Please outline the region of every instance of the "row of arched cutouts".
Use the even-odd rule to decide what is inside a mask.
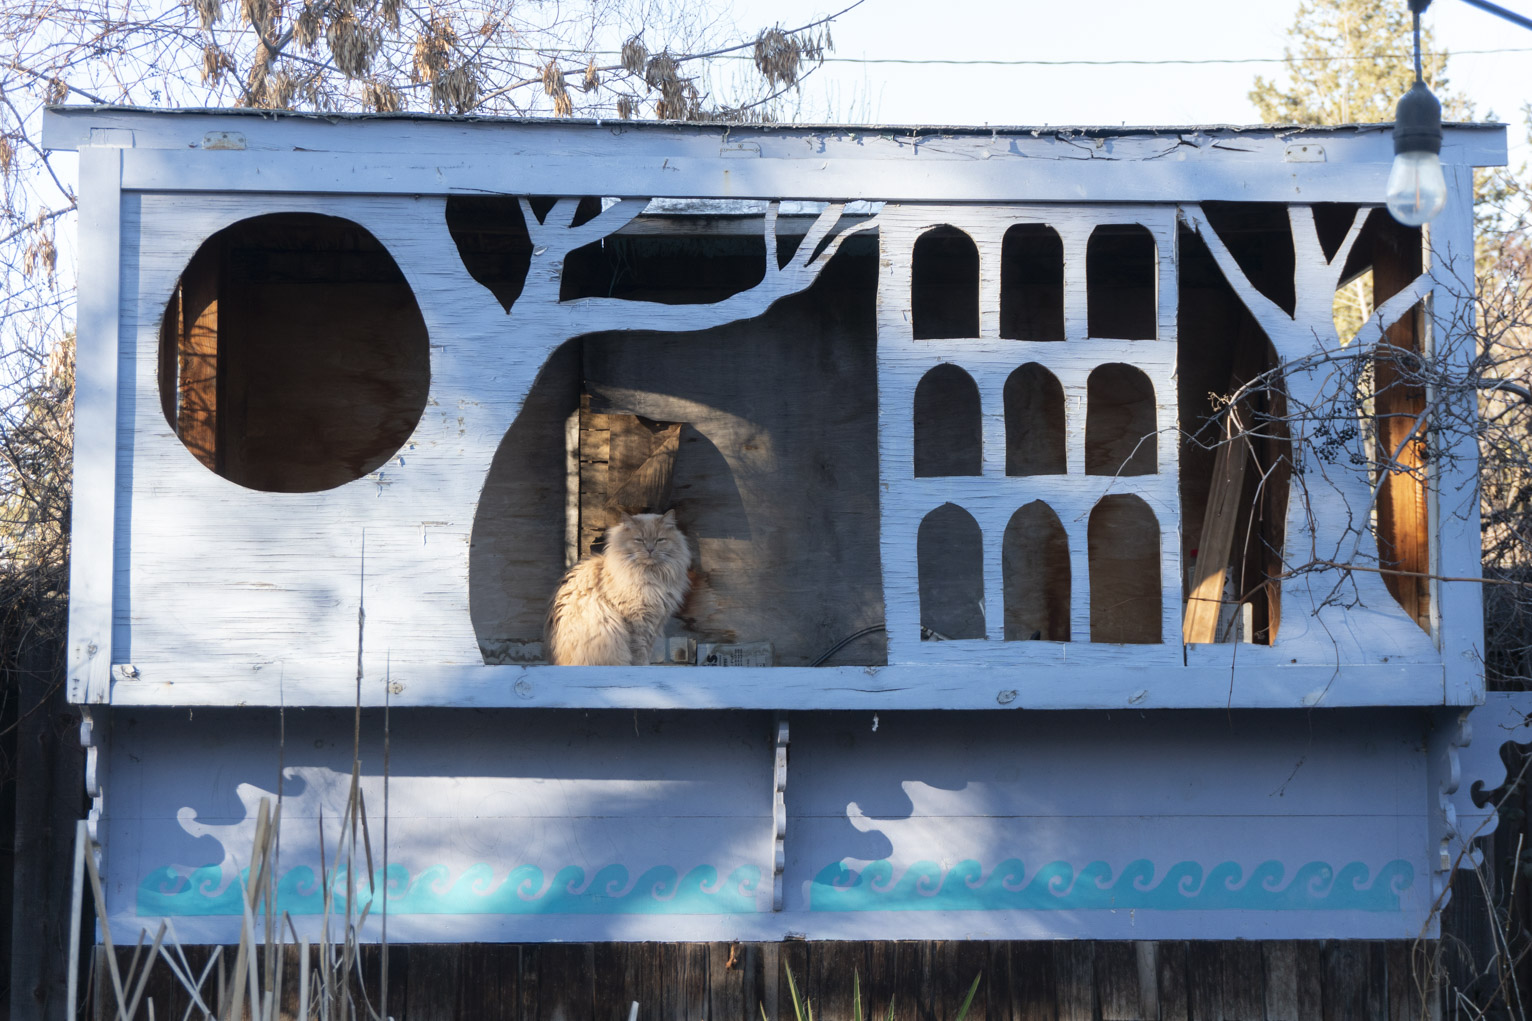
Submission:
[[[1154,385],[1142,370],[1124,363],[1106,363],[1093,370],[1087,380],[1087,406],[1085,426],[1085,472],[1096,475],[1149,475],[1158,471]],[[953,363],[942,363],[925,374],[914,391],[914,476],[918,477],[982,475],[982,421],[980,393],[971,375]],[[1010,373],[1003,389],[1007,476],[1066,474],[1066,415],[1063,388],[1051,371],[1037,363],[1026,363]]]
[[[1090,606],[1090,641],[1100,643],[1157,643],[1161,641],[1160,529],[1154,513],[1142,499],[1129,493],[1105,496],[1092,508],[1087,527]],[[1015,512],[1007,526],[1002,545],[1004,640],[1070,641],[1071,572],[1067,536],[1057,514],[1043,501],[1032,501]],[[983,534],[972,514],[955,504],[946,503],[926,515],[917,532],[917,564],[922,639],[930,640],[986,639]]]
[[[1154,339],[1157,335],[1157,246],[1149,229],[1137,224],[1098,225],[1089,238],[1086,255],[1087,335],[1117,339]],[[972,236],[955,227],[940,224],[917,237],[912,254],[911,324],[915,340],[980,336],[979,253]],[[1002,240],[999,337],[1033,341],[1064,341],[1064,247],[1056,230],[1043,224],[1017,224],[1008,229]]]

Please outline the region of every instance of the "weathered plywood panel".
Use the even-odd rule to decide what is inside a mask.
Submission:
[[[1423,724],[1414,712],[1088,714],[999,715],[882,713],[876,731],[869,713],[806,714],[793,722],[783,910],[772,910],[769,716],[762,714],[431,712],[393,713],[388,780],[389,938],[396,942],[521,939],[590,940],[870,939],[896,932],[907,939],[1020,939],[1293,938],[1309,934],[1403,938],[1431,925],[1431,842],[1417,808],[1433,779],[1416,753]],[[208,710],[122,713],[116,722],[105,824],[108,902],[114,932],[131,933],[163,912],[174,915],[182,940],[227,939],[239,922],[221,879],[246,855],[259,797],[276,798],[279,757],[283,762],[282,871],[297,926],[312,934],[319,914],[305,869],[317,869],[321,809],[330,857],[350,778],[352,714],[348,711],[287,712],[284,749],[276,712]],[[1206,958],[1212,985],[1201,989],[1244,1017],[1257,1011],[1246,977],[1263,966],[1244,944]],[[1111,968],[1114,1011],[1124,1014],[1161,962],[1132,955],[1105,962],[1086,946],[1085,962]],[[370,814],[383,806],[382,713],[363,713],[360,775]],[[987,960],[966,944],[953,945],[948,992],[957,997]],[[700,957],[687,966],[694,993],[712,966]],[[1073,988],[1078,961],[1052,979],[1055,989]],[[374,859],[381,857],[381,824],[370,818]],[[377,904],[363,935],[376,940]],[[180,748],[174,763],[152,749]],[[1159,994],[1173,1014],[1175,990]]]
[[[824,142],[827,174],[854,162],[876,182],[911,173],[908,157],[939,177],[977,173],[979,190],[939,203],[942,181],[910,203],[896,187],[878,194],[883,206],[842,221],[839,208],[791,229],[806,232],[788,260],[777,260],[776,206],[761,218],[761,281],[697,305],[594,297],[565,300],[565,267],[630,224],[650,195],[600,209],[594,198],[547,200],[543,219],[523,213],[527,278],[510,309],[468,273],[445,222],[445,190],[478,173],[486,135],[477,125],[411,125],[350,194],[326,193],[325,177],[363,152],[349,124],[331,147],[212,153],[165,141],[182,129],[128,113],[159,144],[132,149],[120,255],[117,532],[111,656],[121,703],[336,703],[349,698],[360,646],[364,702],[389,694],[417,704],[762,706],[1118,705],[1123,664],[1144,670],[1126,705],[1218,705],[1249,693],[1252,706],[1443,700],[1442,655],[1425,635],[1396,628],[1373,602],[1334,621],[1291,614],[1271,655],[1250,654],[1223,686],[1212,679],[1231,654],[1179,649],[1183,551],[1181,486],[1177,368],[1182,232],[1204,238],[1210,261],[1285,356],[1308,349],[1332,269],[1307,232],[1312,207],[1291,206],[1298,300],[1292,313],[1271,304],[1222,245],[1198,205],[1175,206],[1176,188],[1211,181],[1196,199],[1218,199],[1216,168],[1274,166],[1288,140],[1259,132],[1236,154],[1202,133],[1174,138],[1178,160],[1155,160],[1157,134],[1125,132],[1083,149],[1058,136],[952,134],[936,151],[879,134],[764,132],[731,161],[744,192],[765,165],[814,194],[824,178],[796,152],[806,138]],[[403,271],[430,339],[430,387],[423,416],[393,457],[362,478],[321,493],[259,493],[232,486],[203,467],[162,415],[158,322],[193,252],[215,231],[247,217],[276,211],[345,216],[375,235]],[[567,434],[580,392],[600,399],[597,411],[681,423],[674,500],[698,538],[699,594],[677,628],[703,639],[771,642],[780,666],[803,667],[849,637],[837,660],[891,673],[824,677],[520,670],[537,659],[542,608],[572,550],[593,540],[595,508],[579,508],[622,452],[597,428],[579,452]],[[921,641],[917,533],[924,516],[949,501],[974,518],[982,539],[982,619],[962,642]],[[1006,625],[1005,527],[1021,505],[1043,500],[1061,521],[1069,569],[1068,645]],[[1142,498],[1159,533],[1130,560],[1161,579],[1133,600],[1140,627],[1097,627],[1098,637],[1160,638],[1145,646],[1087,641],[1107,584],[1092,586],[1088,521],[1103,497]],[[968,374],[979,391],[980,475],[915,479],[911,398],[921,377],[946,362]],[[722,161],[712,129],[638,131],[626,142],[585,129],[542,126],[509,135],[503,154],[528,153],[530,133],[560,141],[598,171],[621,151],[641,181],[645,161],[670,159],[702,195]],[[916,340],[914,247],[942,224],[973,240],[978,317],[963,316],[963,337]],[[1063,396],[1064,471],[1009,477],[1005,383],[1028,362],[1055,376]],[[1009,340],[1006,234],[1017,228],[1058,238],[1032,296],[1049,304],[1049,340]],[[1143,417],[1121,416],[1107,463],[1089,449],[1087,421],[1113,417],[1089,382],[1108,363],[1144,373]],[[1374,139],[1340,135],[1331,162],[1282,165],[1312,185],[1368,173]],[[221,331],[277,340],[287,289],[275,288]],[[1302,671],[1383,663],[1427,668],[1392,690],[1369,674],[1312,685]],[[1071,201],[1049,202],[1047,155],[1080,165]],[[839,223],[861,235],[832,261],[810,255]],[[257,444],[264,432],[225,392],[216,410],[226,432],[234,415]],[[309,138],[310,124],[249,122],[252,137]],[[998,187],[984,165],[1015,162],[1043,175]],[[215,161],[227,171],[221,195],[182,175]],[[408,195],[395,190],[432,161],[439,183]],[[1124,167],[1169,175],[1152,196],[1122,173]],[[1011,680],[1021,666],[1060,668],[1047,678]],[[572,175],[557,189],[609,193]],[[367,300],[357,330],[387,310]],[[1088,475],[1127,456],[1131,472]],[[1419,278],[1399,298],[1420,298],[1431,281]],[[206,584],[212,557],[226,581]]]

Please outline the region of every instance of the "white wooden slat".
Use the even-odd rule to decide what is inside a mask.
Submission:
[[[1461,333],[1474,328],[1475,309],[1471,294],[1474,259],[1473,214],[1467,198],[1472,195],[1471,173],[1454,169],[1449,180],[1449,201],[1443,212],[1428,228],[1427,268],[1434,279],[1425,338],[1428,353],[1441,343],[1450,345],[1452,368],[1466,373],[1478,345],[1462,342]],[[1428,501],[1430,517],[1437,526],[1431,533],[1430,563],[1439,577],[1478,578],[1482,573],[1477,445],[1471,436],[1463,438],[1448,457],[1432,456]],[[1453,705],[1471,705],[1483,700],[1483,603],[1478,583],[1432,581],[1430,599],[1432,630],[1438,637],[1446,670],[1446,702]],[[1471,404],[1452,410],[1455,421],[1472,421],[1478,412]],[[1443,400],[1440,394],[1430,393],[1427,400]],[[1438,443],[1451,433],[1437,432]]]
[[[963,662],[876,667],[647,667],[455,666],[395,668],[390,676],[391,706],[761,709],[952,709],[1205,708],[1231,705],[1255,708],[1441,705],[1442,664],[1386,664],[1350,666],[1338,672],[1333,665],[1287,665],[1276,648],[1246,645],[1195,646],[1191,650],[1212,650],[1194,666],[1182,667],[1179,643],[1161,646],[976,640],[944,643],[971,653]],[[113,705],[277,705],[352,706],[356,687],[333,682],[346,663],[274,663],[257,672],[225,663],[149,662],[134,665],[139,677],[114,684]],[[363,705],[383,704],[383,670],[380,662],[361,689]],[[1165,647],[1174,653],[1174,663],[1154,662],[1145,654]],[[1241,669],[1230,670],[1230,657],[1237,657]]]
[[[88,143],[94,132],[133,132],[136,148],[199,149],[210,132],[219,132],[221,145],[244,143],[250,152],[314,151],[377,155],[382,147],[393,153],[506,158],[562,151],[598,159],[618,149],[665,148],[670,155],[760,158],[918,159],[926,163],[1012,157],[1061,162],[1283,164],[1296,149],[1308,150],[1296,166],[1311,165],[1317,150],[1328,164],[1389,163],[1393,157],[1390,125],[1310,127],[1164,126],[1159,127],[1021,126],[951,127],[716,125],[626,121],[522,120],[508,118],[281,114],[232,110],[200,111],[131,110],[119,107],[51,108],[44,118],[44,144],[50,148],[74,149]],[[1444,163],[1480,166],[1502,165],[1506,158],[1505,131],[1498,125],[1446,125],[1442,155]]]
[[[121,148],[88,146],[80,151],[78,300],[76,338],[75,418],[68,657],[68,689],[71,702],[100,702],[108,699],[112,656],[112,619],[117,442],[116,416],[117,400]]]
[[[918,202],[1132,202],[1241,201],[1373,202],[1384,192],[1389,164],[1218,164],[1040,159],[932,160],[914,169],[901,161],[699,158],[639,152],[623,153],[624,173],[614,178],[608,164],[589,156],[540,151],[491,163],[449,155],[394,156],[299,152],[261,153],[258,160],[243,152],[134,149],[127,152],[123,181],[125,189],[152,191],[355,193],[410,195],[456,193],[597,195],[615,193],[618,197],[768,199],[789,194],[801,199]]]

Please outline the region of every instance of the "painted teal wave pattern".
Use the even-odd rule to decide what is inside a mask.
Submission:
[[[1221,862],[1206,870],[1196,862],[1184,861],[1171,865],[1157,881],[1154,863],[1141,859],[1129,862],[1115,878],[1108,863],[1095,860],[1076,871],[1069,863],[1055,860],[1028,877],[1021,860],[1007,858],[986,875],[978,861],[965,859],[946,871],[930,860],[915,862],[896,879],[893,864],[886,860],[871,863],[859,872],[836,862],[819,871],[810,888],[810,910],[823,912],[931,910],[952,911],[1073,910],[1171,910],[1342,911],[1399,912],[1401,894],[1414,884],[1414,869],[1406,860],[1389,861],[1373,877],[1364,862],[1349,862],[1338,870],[1320,861],[1301,865],[1288,879],[1283,865],[1273,859],[1259,863],[1246,876],[1239,863]]]
[[[390,865],[387,876],[387,904],[390,915],[471,914],[537,915],[542,914],[745,914],[759,911],[755,894],[761,879],[761,869],[753,865],[739,866],[722,882],[714,865],[698,865],[682,876],[671,866],[653,866],[631,883],[629,869],[617,864],[606,865],[589,877],[580,866],[561,867],[548,882],[541,868],[520,865],[499,883],[491,866],[477,863],[454,878],[445,866],[431,866],[413,877],[403,865]],[[199,867],[186,877],[169,868],[155,869],[138,885],[136,911],[139,916],[241,916],[241,883],[225,882],[220,866]],[[281,875],[277,885],[277,909],[296,915],[318,915],[324,911],[324,891],[312,867],[298,866]],[[333,873],[331,914],[342,915],[348,884],[344,868]],[[364,884],[357,892],[355,907],[358,911],[382,892],[385,877],[380,869],[375,877],[377,893]],[[248,882],[248,870],[241,873],[241,882]],[[383,906],[374,902],[374,913]]]

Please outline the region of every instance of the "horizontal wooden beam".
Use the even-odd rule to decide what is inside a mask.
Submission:
[[[564,151],[599,163],[602,157],[647,152],[687,158],[710,156],[734,160],[771,159],[943,162],[1013,157],[1071,162],[1258,163],[1389,163],[1392,159],[1392,125],[1294,126],[1018,126],[762,125],[407,115],[348,115],[239,110],[162,110],[83,106],[50,108],[45,115],[44,145],[66,150],[99,143],[184,151],[202,148],[274,152],[418,153],[436,157],[451,154],[519,161]],[[1504,164],[1507,153],[1503,124],[1449,124],[1444,128],[1443,163],[1482,166]]]
[[[966,649],[993,649],[992,662],[804,668],[469,666],[411,667],[393,663],[387,676],[371,676],[361,683],[362,704],[398,706],[570,708],[910,710],[1248,708],[1441,705],[1445,696],[1442,665],[1397,663],[1345,667],[1279,664],[1278,649],[1248,645],[1187,647],[1193,666],[1147,664],[1141,651],[1159,646],[1091,646],[1085,643],[961,642]],[[142,663],[116,668],[111,703],[123,706],[348,706],[355,703],[356,688],[333,683],[341,664],[229,663]]]
[[[1359,164],[1211,163],[1005,158],[987,160],[873,161],[846,159],[742,159],[675,156],[636,150],[610,162],[579,153],[537,152],[488,160],[452,155],[189,151],[124,149],[123,188],[130,191],[414,195],[437,194],[522,194],[599,195],[623,198],[811,199],[829,201],[880,200],[898,202],[1103,202],[1280,201],[1379,203],[1391,168],[1387,162]]]

